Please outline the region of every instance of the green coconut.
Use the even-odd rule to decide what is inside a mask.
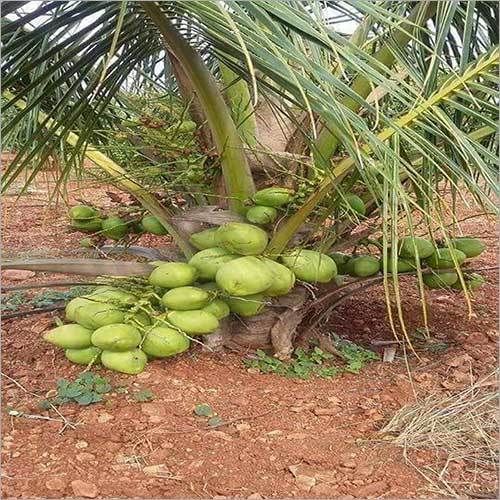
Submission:
[[[245,296],[266,291],[273,283],[274,277],[267,266],[257,257],[250,256],[235,259],[222,265],[217,272],[216,277],[217,284],[223,291],[232,296]]]
[[[94,241],[89,237],[88,237],[81,239],[79,242],[79,246],[83,248],[92,248],[96,245],[94,245]]]
[[[103,351],[101,355],[101,363],[107,368],[119,372],[127,374],[134,375],[142,372],[146,366],[147,360],[146,354],[140,349],[131,350],[122,352]]]
[[[218,320],[222,319],[226,317],[230,314],[230,309],[227,303],[220,299],[213,299],[210,303],[201,309],[214,315]]]
[[[98,328],[92,335],[91,341],[93,345],[107,351],[126,351],[138,346],[141,341],[142,337],[138,329],[131,325],[123,323],[111,324]]]
[[[219,227],[216,233],[216,245],[227,249],[230,253],[244,255],[257,255],[262,253],[266,248],[268,241],[268,235],[264,230],[256,226],[250,224],[235,222],[230,222]]]
[[[208,292],[200,288],[193,286],[187,286],[183,287],[179,287],[168,291],[163,295],[162,300],[164,307],[171,310],[194,310],[203,308],[208,304],[210,296]]]
[[[219,326],[219,321],[214,315],[209,312],[202,310],[193,310],[189,311],[169,311],[166,316],[168,321],[173,325],[189,335],[210,334],[217,330]]]
[[[160,236],[169,234],[168,232],[156,217],[151,215],[142,217],[141,224],[144,230],[145,231]]]
[[[246,213],[246,217],[248,221],[254,224],[259,224],[263,225],[273,223],[277,217],[278,213],[276,209],[277,208],[258,205],[250,208]]]
[[[186,263],[176,262],[167,262],[156,267],[149,276],[149,283],[155,286],[166,288],[173,288],[190,285],[194,283],[198,276],[198,272],[195,267]]]
[[[400,240],[398,245],[399,249],[399,255],[403,257],[408,257],[412,258],[417,257],[417,249],[418,251],[418,258],[423,259],[427,258],[434,253],[435,248],[432,242],[426,239],[418,237],[405,237]]]
[[[231,254],[228,250],[216,247],[214,248],[209,248],[196,253],[190,260],[189,264],[197,269],[198,273],[198,278],[202,280],[214,280],[218,269],[224,264],[239,257],[238,255]]]
[[[295,249],[281,257],[283,264],[291,270],[299,280],[311,283],[326,283],[331,281],[337,274],[337,268],[334,260],[327,255],[311,250],[299,249]]]
[[[295,274],[287,267],[277,262],[267,258],[261,258],[262,261],[270,271],[273,279],[271,286],[265,290],[265,294],[270,297],[286,295],[291,291],[295,283]]]
[[[452,286],[458,279],[458,274],[454,272],[435,272],[431,273],[425,273],[422,275],[423,281],[426,286],[431,289],[437,289],[446,288]]]
[[[160,358],[173,356],[189,349],[190,345],[190,341],[187,336],[177,330],[166,327],[155,327],[148,332],[142,345],[142,349],[148,356],[152,356]]]
[[[397,258],[397,273],[402,273],[417,270],[417,263],[413,260],[409,258]],[[387,262],[387,273],[392,273],[392,260],[389,254]],[[383,269],[383,261],[384,260],[380,259],[380,268]]]
[[[118,306],[108,303],[92,302],[76,308],[74,315],[77,323],[87,328],[96,329],[110,324],[119,323],[123,323],[125,316],[125,312],[121,310]]]
[[[364,216],[366,213],[366,208],[365,204],[362,199],[358,196],[354,194],[347,194],[344,198],[343,200],[345,204],[347,204],[350,208],[352,210],[358,214]]]
[[[102,234],[108,238],[114,240],[120,240],[128,234],[129,230],[127,222],[117,216],[112,216],[102,221]]]
[[[181,133],[190,133],[194,132],[197,128],[197,124],[195,122],[188,120],[179,123],[178,126],[173,126]]]
[[[369,255],[364,255],[362,256],[354,257],[350,259],[346,265],[346,272],[352,276],[359,277],[366,277],[371,276],[377,274],[380,270],[380,263],[378,259],[373,256]]]
[[[43,336],[44,340],[52,344],[65,349],[76,349],[85,348],[91,346],[91,342],[92,330],[84,327],[78,324],[67,324],[55,328],[47,332]]]
[[[345,274],[345,266],[349,260],[350,260],[351,256],[341,252],[333,252],[328,255],[334,260],[334,261],[337,267],[337,270],[339,274]]]
[[[71,226],[76,229],[82,232],[93,233],[100,231],[102,228],[102,219],[98,218],[92,218],[94,219],[82,220],[71,220]]]
[[[94,346],[89,347],[80,349],[65,349],[65,355],[68,360],[74,363],[84,365],[88,365],[92,362],[94,364],[100,363],[100,359],[101,349]]]
[[[93,302],[84,296],[81,297],[77,297],[69,301],[65,308],[65,316],[66,320],[73,322],[77,320],[75,314],[77,309]]]
[[[480,239],[469,237],[461,237],[450,240],[454,247],[459,250],[465,254],[467,258],[471,258],[475,257],[479,255],[486,249],[486,245]]]
[[[481,275],[477,273],[472,273],[464,275],[465,285],[469,291],[473,291],[479,288],[486,282],[485,278]],[[460,290],[463,290],[463,286],[461,281],[458,278],[455,283],[451,285],[452,288]]]
[[[69,215],[71,219],[78,220],[87,220],[96,218],[100,215],[98,211],[92,207],[85,205],[77,205],[79,206],[72,207],[69,211]]]
[[[254,316],[262,312],[265,307],[266,303],[264,295],[259,293],[260,294],[255,294],[244,297],[231,297],[227,299],[227,303],[231,311],[232,312],[239,315],[239,316],[248,317]]]
[[[211,228],[195,233],[193,233],[189,239],[190,244],[199,250],[203,250],[215,247],[216,245],[215,236],[218,228],[217,227]]]
[[[293,198],[295,191],[291,189],[279,187],[271,187],[260,190],[254,194],[253,199],[256,205],[261,205],[269,207],[280,207],[289,203]]]
[[[430,256],[426,260],[427,264],[432,268],[437,269],[447,269],[454,268],[455,264],[453,258],[454,257],[458,265],[460,265],[464,262],[466,258],[466,254],[458,250],[446,248],[439,248]]]

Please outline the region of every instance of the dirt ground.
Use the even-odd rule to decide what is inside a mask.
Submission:
[[[491,373],[497,365],[498,338],[497,325],[498,276],[489,271],[487,284],[477,292],[473,302],[474,313],[470,319],[462,295],[435,290],[430,295],[429,319],[432,337],[429,342],[417,337],[423,322],[417,291],[411,282],[402,285],[407,328],[416,345],[420,359],[410,355],[408,366],[400,350],[393,363],[374,362],[357,375],[348,374],[332,379],[299,380],[257,373],[246,368],[238,355],[205,353],[199,347],[173,359],[152,362],[140,376],[128,376],[102,371],[115,387],[125,387],[128,393],[112,392],[104,402],[88,406],[66,405],[59,408],[63,417],[77,426],[61,431],[61,422],[10,416],[3,410],[8,406],[25,413],[60,418],[56,413],[40,410],[36,403],[63,378],[73,378],[82,370],[66,361],[63,352],[42,341],[42,333],[53,325],[53,315],[47,314],[3,321],[2,353],[3,391],[2,497],[43,498],[75,497],[202,498],[422,498],[438,496],[416,469],[404,463],[402,450],[391,445],[377,433],[400,408],[418,397],[455,392]],[[42,257],[68,256],[68,251],[76,248],[81,234],[68,232],[65,206],[46,208],[46,189],[41,184],[14,204],[14,195],[3,198],[3,256]],[[381,287],[374,287],[341,305],[324,329],[380,352],[379,341],[393,340]],[[494,222],[475,218],[463,223],[463,232],[486,239],[489,248],[476,262],[478,267],[496,265],[496,228]],[[495,470],[477,475],[459,463],[450,469],[451,479],[476,482],[486,496],[496,496],[497,479]],[[193,414],[194,406],[206,402],[221,416],[226,425],[207,429],[206,420]],[[72,186],[71,200],[81,197],[103,206],[110,203],[103,191]],[[135,402],[132,394],[144,389],[151,390],[155,397],[149,402]],[[415,464],[426,464],[427,452],[414,453]],[[141,244],[161,244],[163,239],[147,236]],[[54,277],[41,273],[27,281],[44,281]],[[3,278],[3,286],[26,283]]]

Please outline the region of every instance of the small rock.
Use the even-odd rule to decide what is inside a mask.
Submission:
[[[388,488],[388,484],[384,481],[376,481],[355,489],[351,492],[355,497],[362,498],[366,498],[378,496],[385,492]]]
[[[374,468],[372,465],[362,465],[356,469],[356,473],[357,475],[367,477],[365,476],[370,476],[373,474]]]
[[[153,415],[148,418],[149,422],[154,424],[158,424],[164,421],[164,417],[157,415]]]
[[[165,466],[165,464],[157,464],[155,465],[147,466],[142,468],[142,472],[147,475],[151,475],[153,476],[158,475],[162,473],[164,474],[168,472]]]
[[[16,458],[20,456],[21,454],[22,453],[15,451],[17,452],[13,452],[11,455],[12,458]]]
[[[136,375],[136,378],[139,379],[147,379],[151,377],[151,373],[145,371]]]
[[[320,483],[312,487],[311,492],[312,493],[321,497],[326,498],[334,498],[338,496],[338,486],[326,483]]]
[[[309,492],[314,485],[315,487],[316,481],[313,477],[311,477],[303,475],[299,475],[295,477],[295,481],[297,485],[298,488],[302,491]]]
[[[76,456],[76,460],[80,462],[84,462],[88,461],[95,460],[96,456],[90,453],[84,452],[80,453],[79,452]]]
[[[174,448],[174,444],[168,441],[164,441],[160,446],[164,449],[172,449]]]
[[[345,468],[355,469],[357,467],[357,463],[354,461],[351,460],[342,461],[340,465]]]
[[[115,456],[115,462],[119,464],[124,464],[128,462],[128,459],[126,455],[121,453]]]
[[[283,431],[279,430],[274,430],[266,433],[266,435],[271,436],[275,436],[282,435],[283,433]]]
[[[287,434],[287,439],[292,440],[302,440],[310,437],[310,435],[305,433],[292,433],[288,435]]]
[[[319,471],[315,473],[314,474],[315,480],[330,483],[336,483],[338,479],[337,480],[337,475],[335,471],[331,471],[326,470],[322,471]]]
[[[467,337],[467,342],[471,344],[483,344],[488,343],[488,338],[484,333],[480,332],[476,332],[469,334]]]
[[[99,492],[97,487],[94,483],[89,483],[79,480],[75,480],[71,482],[71,486],[75,497],[96,498]]]
[[[220,439],[227,441],[232,441],[233,438],[228,434],[224,432],[220,431],[211,431],[207,433],[207,435]]]
[[[160,416],[164,417],[166,414],[166,409],[164,405],[156,403],[145,403],[141,404],[141,412],[149,416]]]
[[[263,496],[258,493],[253,493],[246,498],[249,500],[260,500],[264,498]]]
[[[328,416],[335,415],[339,412],[339,408],[337,407],[333,407],[335,408],[315,408],[314,410],[314,414],[318,416]]]
[[[36,273],[32,271],[28,270],[7,270],[3,271],[3,278],[15,281],[21,281],[32,278],[36,275]]]
[[[83,449],[88,447],[88,443],[86,441],[82,440],[76,442],[75,447],[79,449]]]
[[[99,414],[97,418],[98,423],[105,423],[114,419],[113,415],[110,414],[105,412],[103,412]]]
[[[261,371],[257,368],[252,368],[252,367],[247,369],[247,372],[251,374],[259,374],[260,372]]]
[[[66,483],[63,479],[58,477],[54,477],[46,481],[45,484],[46,488],[50,490],[63,491],[66,487]]]
[[[327,400],[331,403],[335,405],[339,405],[343,402],[340,399],[334,396],[330,396],[332,397],[328,397]]]
[[[467,354],[461,354],[463,355],[456,356],[446,361],[446,365],[455,368],[459,367],[463,367],[465,366],[468,370],[469,369],[469,365],[473,360],[473,358]]]
[[[239,423],[241,424],[236,424],[236,429],[240,432],[242,432],[247,431],[251,429],[251,426],[247,423]]]

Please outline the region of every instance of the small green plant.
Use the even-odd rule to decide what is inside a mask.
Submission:
[[[90,404],[99,402],[103,400],[103,395],[112,391],[112,388],[107,378],[95,374],[91,372],[86,372],[81,374],[73,381],[62,379],[57,382],[57,394],[54,398],[42,400],[39,404],[40,408],[45,409],[49,409],[52,405],[57,406],[65,404],[74,403],[85,406]]]
[[[368,362],[380,359],[378,354],[370,350],[364,348],[348,340],[341,339],[333,333],[332,335],[335,347],[343,354],[346,364],[343,368],[344,371],[357,374]]]
[[[60,302],[65,302],[79,296],[89,293],[92,290],[88,287],[80,286],[75,286],[66,291],[62,291],[48,290],[37,294],[33,297],[29,303],[32,306],[37,308],[49,306],[55,303]]]
[[[21,306],[25,306],[37,308],[47,307],[59,302],[65,302],[73,298],[89,293],[93,289],[86,286],[75,286],[66,291],[47,290],[34,295],[30,300],[23,291],[17,291],[7,295],[2,298],[2,302],[0,306],[0,311],[4,312],[9,311],[15,312],[19,310]]]
[[[22,305],[28,302],[24,293],[20,291],[17,291],[13,293],[6,296],[2,298],[2,302],[0,305],[0,311],[4,312],[7,311],[17,311],[21,305]]]
[[[194,409],[193,411],[197,416],[212,417],[216,415],[216,414],[210,405],[203,403],[205,404],[197,404]]]
[[[145,402],[153,400],[155,396],[153,392],[152,391],[147,389],[144,389],[137,392],[133,393],[132,398],[137,402]]]
[[[311,350],[305,350],[298,347],[294,352],[291,361],[283,361],[268,355],[263,350],[256,350],[257,359],[244,360],[245,366],[257,369],[263,373],[273,373],[290,378],[298,378],[306,380],[312,377],[327,378],[338,376],[343,372],[358,373],[365,364],[369,361],[379,359],[378,355],[351,342],[339,339],[336,335],[334,338],[335,347],[343,354],[345,361],[344,367],[333,363],[334,356],[324,351],[317,346],[313,346]]]

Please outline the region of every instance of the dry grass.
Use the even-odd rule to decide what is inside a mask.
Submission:
[[[382,430],[391,443],[403,448],[406,461],[428,480],[432,491],[444,496],[482,498],[498,498],[493,485],[497,485],[498,455],[499,396],[496,382],[498,370],[462,391],[444,398],[433,396],[402,408]],[[422,466],[422,457],[416,465],[413,454],[426,450],[425,462]]]

